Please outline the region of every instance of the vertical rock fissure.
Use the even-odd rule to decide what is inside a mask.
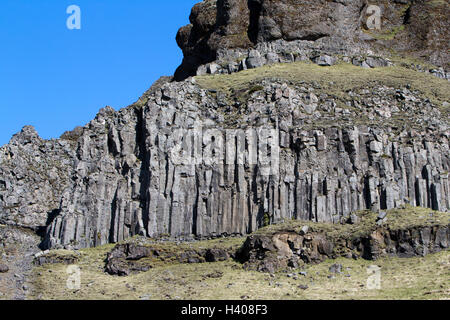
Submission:
[[[136,120],[136,124],[135,128],[136,132],[136,147],[138,150],[138,159],[140,160],[139,179],[140,186],[139,191],[139,207],[141,211],[141,217],[137,217],[142,219],[143,227],[145,231],[145,235],[149,235],[148,225],[149,223],[149,208],[147,198],[150,177],[149,168],[149,151],[146,150],[146,131],[144,117],[144,107],[139,109],[135,109]]]
[[[113,243],[117,242],[117,229],[121,226],[118,226],[119,222],[118,220],[117,222],[117,203],[118,199],[117,198],[119,187],[118,185],[117,187],[111,205],[111,216],[109,232],[109,243]]]
[[[195,171],[195,179],[196,183],[195,188],[195,199],[193,207],[192,227],[192,231],[191,231],[194,236],[198,236],[199,234],[199,230],[197,229],[198,223],[198,219],[199,201],[201,201],[200,196],[200,189],[199,191],[200,185],[200,179],[197,170],[193,170]]]
[[[250,13],[249,21],[250,21],[249,27],[248,30],[248,37],[252,43],[256,44],[258,40],[259,28],[259,20],[261,15],[262,5],[258,0],[248,0],[248,6]]]

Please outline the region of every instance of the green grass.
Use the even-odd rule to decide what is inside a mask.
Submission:
[[[374,38],[378,40],[393,40],[400,33],[405,30],[405,26],[403,25],[399,25],[401,26],[396,26],[391,29],[378,32],[375,32],[371,30],[362,30],[366,33]]]
[[[448,6],[449,5],[449,1],[447,0],[430,0],[429,2],[428,0],[428,5],[433,6],[431,7],[435,7]]]
[[[375,262],[340,258],[336,260],[328,260],[321,264],[305,266],[306,277],[298,275],[298,279],[288,278],[284,272],[276,273],[273,278],[268,274],[243,270],[241,265],[231,260],[223,262],[198,264],[176,264],[157,267],[146,272],[126,277],[109,276],[103,272],[103,260],[110,247],[90,249],[90,253],[83,256],[79,263],[81,270],[81,289],[77,291],[66,289],[67,276],[65,265],[49,265],[37,268],[34,273],[40,273],[35,282],[36,287],[31,298],[50,299],[106,299],[139,299],[144,296],[157,300],[173,299],[188,300],[217,299],[238,300],[246,296],[250,299],[385,299],[450,299],[450,289],[448,284],[450,279],[450,252],[446,251],[421,258],[402,259],[398,258],[384,258],[377,260],[376,265],[381,266],[381,290],[369,290],[366,285],[367,279],[367,267]],[[333,280],[328,278],[329,273],[328,268],[334,263],[342,263],[344,274],[337,275]],[[308,285],[308,290],[300,290],[298,285]],[[297,273],[301,270],[291,270],[290,273]]]
[[[126,241],[128,243],[132,243],[143,244],[157,250],[161,250],[169,252],[176,252],[190,250],[194,250],[198,251],[204,249],[213,248],[224,249],[235,248],[242,243],[244,238],[240,237],[218,238],[210,240],[206,240],[189,242],[182,242],[178,243],[171,241],[164,241],[164,242],[153,240],[140,236],[136,236]]]
[[[333,96],[345,102],[348,98],[346,91],[361,88],[369,88],[375,86],[384,85],[395,88],[402,88],[409,84],[412,90],[418,90],[423,97],[430,99],[439,108],[444,109],[443,102],[450,101],[450,83],[446,80],[440,79],[431,75],[419,72],[400,66],[396,66],[371,69],[358,67],[351,64],[342,63],[329,67],[322,67],[312,63],[304,62],[294,62],[296,63],[269,65],[228,75],[211,75],[197,76],[196,80],[199,85],[206,89],[221,91],[230,96],[239,92],[249,91],[264,79],[280,79],[296,85],[308,84],[314,83],[320,87],[319,91]]]
[[[268,226],[255,232],[255,234],[272,234],[280,231],[291,230],[295,232],[300,232],[301,228],[306,225],[313,231],[326,233],[331,239],[353,239],[368,235],[377,229],[376,221],[377,213],[370,211],[362,211],[356,213],[360,218],[360,222],[354,225],[348,224],[339,224],[317,223],[309,221],[287,221],[286,223]],[[404,209],[397,209],[387,210],[388,216],[386,226],[393,230],[398,230],[423,226],[449,225],[450,221],[449,213],[434,211],[430,209],[406,205]]]
[[[450,251],[445,251],[423,257],[407,259],[383,257],[375,261],[357,260],[341,258],[334,260],[329,260],[317,265],[304,265],[301,270],[307,271],[307,276],[287,277],[286,272],[279,272],[272,277],[268,274],[244,270],[241,264],[232,260],[222,262],[194,264],[181,264],[175,260],[159,261],[149,271],[124,277],[110,276],[104,272],[105,258],[114,245],[108,245],[100,247],[81,250],[77,264],[81,269],[81,289],[76,291],[67,289],[67,266],[62,264],[49,264],[34,268],[34,287],[29,299],[138,299],[144,296],[153,299],[181,299],[185,300],[198,299],[240,299],[245,296],[251,299],[438,299],[450,299]],[[260,230],[255,234],[271,234],[278,231],[297,230],[307,224],[316,231],[325,231],[328,236],[336,238],[355,237],[359,234],[369,233],[374,227],[375,213],[360,212],[361,223],[357,225],[336,225],[297,221],[290,221],[285,224],[269,226]],[[449,221],[448,213],[433,212],[429,209],[408,207],[404,209],[389,210],[388,215],[388,224],[391,229],[411,228],[415,226],[448,225]],[[144,241],[160,251],[175,252],[188,249],[225,248],[238,248],[246,240],[242,238],[226,238],[188,243],[160,242]],[[374,264],[380,266],[382,277],[381,290],[369,290],[366,285],[367,279],[367,267]],[[343,272],[330,280],[328,268],[335,263],[343,264]],[[128,241],[144,242],[142,238],[136,237]],[[298,285],[308,285],[308,290],[301,290]],[[52,254],[69,254],[65,251],[56,251]],[[300,269],[287,271],[298,275]]]

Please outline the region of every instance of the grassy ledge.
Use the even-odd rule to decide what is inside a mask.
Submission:
[[[342,63],[329,67],[322,67],[312,63],[304,62],[296,62],[294,63],[267,65],[259,68],[247,70],[227,75],[211,75],[197,76],[196,81],[202,87],[209,90],[221,91],[229,95],[244,89],[250,90],[258,82],[264,79],[277,78],[296,85],[308,83],[314,83],[319,85],[322,91],[340,98],[344,98],[347,91],[359,88],[369,88],[374,86],[383,85],[396,88],[400,88],[410,85],[412,90],[416,90],[431,101],[444,112],[448,112],[449,107],[443,107],[444,102],[450,101],[450,82],[428,74],[416,71],[400,66],[385,67],[372,69],[359,67],[346,63]]]

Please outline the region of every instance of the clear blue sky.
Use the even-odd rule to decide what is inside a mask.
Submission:
[[[34,125],[42,138],[57,138],[64,132],[93,119],[100,108],[109,105],[117,110],[135,102],[161,75],[172,75],[182,59],[182,54],[176,43],[175,38],[178,28],[188,23],[190,8],[201,0],[171,0],[165,1],[147,0],[0,0],[0,146],[8,142],[12,135],[17,132],[25,125]],[[66,8],[73,4],[81,7],[81,30],[70,30],[65,26],[68,16]]]

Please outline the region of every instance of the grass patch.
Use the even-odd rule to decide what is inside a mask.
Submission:
[[[221,249],[226,249],[238,247],[245,239],[241,237],[218,238],[210,240],[195,241],[189,242],[182,242],[178,243],[169,240],[165,241],[157,240],[152,240],[145,237],[140,236],[136,236],[125,241],[128,243],[132,243],[135,242],[159,250],[163,250],[173,252],[177,252],[190,250],[194,250],[198,251],[204,249],[214,248]]]
[[[255,232],[255,234],[272,234],[281,231],[290,230],[296,232],[300,232],[301,228],[306,225],[313,231],[326,233],[331,239],[354,239],[369,235],[379,227],[376,224],[377,213],[370,211],[361,211],[356,213],[360,218],[360,222],[354,225],[348,224],[339,224],[317,223],[310,221],[287,221],[286,223],[268,226]],[[430,209],[406,205],[404,209],[396,209],[388,210],[386,226],[393,230],[400,230],[422,226],[427,226],[448,225],[450,222],[448,213],[434,211]]]
[[[42,273],[37,278],[33,298],[83,300],[81,299],[120,300],[148,299],[155,300],[202,300],[211,299],[238,300],[243,298],[254,299],[290,299],[295,300],[324,299],[450,299],[450,289],[448,285],[450,278],[450,253],[446,251],[421,258],[402,259],[398,258],[384,258],[377,260],[376,264],[381,268],[381,290],[369,290],[366,285],[367,279],[367,267],[375,263],[361,259],[357,260],[346,259],[328,260],[319,265],[305,266],[306,276],[299,276],[295,279],[282,272],[278,273],[272,278],[268,274],[243,270],[241,265],[230,260],[225,262],[197,264],[181,264],[157,267],[147,272],[123,278],[110,276],[102,272],[102,262],[108,248],[97,248],[78,263],[81,268],[81,289],[77,291],[66,289],[67,274],[65,265],[56,265],[38,268],[35,272]],[[332,279],[328,278],[329,273],[328,268],[335,263],[343,264],[343,273]],[[299,285],[308,286],[307,290],[300,289]],[[292,270],[297,275],[300,270]]]
[[[205,75],[196,77],[197,84],[206,89],[220,91],[230,96],[235,92],[246,90],[247,92],[259,82],[265,79],[277,78],[298,86],[307,83],[314,83],[320,87],[319,91],[329,94],[343,101],[349,99],[345,92],[361,88],[369,88],[375,86],[384,85],[395,88],[400,88],[410,85],[412,90],[416,90],[431,101],[441,109],[445,109],[443,103],[450,100],[450,85],[449,81],[437,78],[429,74],[419,72],[400,66],[395,66],[371,69],[358,67],[347,63],[342,63],[329,67],[323,67],[307,62],[294,62],[296,63],[268,65],[259,68],[247,70],[227,75]]]
[[[399,25],[401,26],[396,26],[389,30],[387,30],[379,32],[375,32],[371,30],[362,30],[366,33],[374,38],[378,40],[394,40],[397,35],[398,34],[405,30],[405,26],[403,25]]]

